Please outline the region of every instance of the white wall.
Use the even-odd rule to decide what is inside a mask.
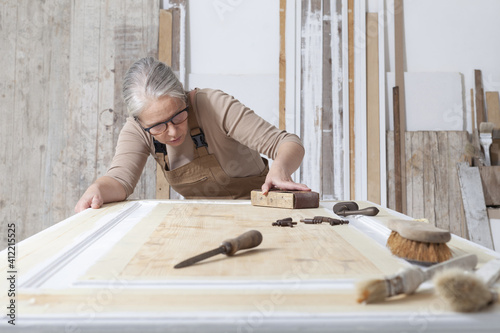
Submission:
[[[187,34],[186,53],[187,87],[191,89],[196,87],[203,88],[215,88],[220,89],[234,96],[266,120],[277,126],[278,122],[278,91],[279,85],[278,76],[279,66],[279,0],[254,0],[250,1],[236,0],[189,0],[187,10]]]
[[[475,87],[474,82],[474,69],[482,69],[484,91],[500,91],[500,44],[497,39],[500,32],[500,21],[498,17],[500,10],[500,0],[404,0],[405,72],[450,72],[461,73],[463,77],[462,95],[465,112],[465,129],[471,131],[471,116],[470,89]],[[393,72],[395,67],[394,62],[394,41],[393,0],[386,0],[386,72]],[[368,0],[368,11],[378,11],[378,0]]]

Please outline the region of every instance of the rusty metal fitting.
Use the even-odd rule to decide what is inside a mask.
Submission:
[[[349,221],[347,220],[343,220],[331,218],[329,222],[331,226],[340,225],[349,224]]]
[[[283,219],[276,220],[278,221],[272,223],[272,226],[288,227],[292,227],[293,229],[293,225],[294,225],[298,224],[296,222],[292,222],[292,218],[290,217]]]
[[[314,216],[316,217],[300,220],[300,221],[306,224],[322,224],[320,223],[326,222],[333,226],[336,225],[346,224],[350,223],[346,220],[342,220],[324,216]]]
[[[323,219],[323,217],[319,216],[315,216],[314,218],[310,218],[302,219],[300,221],[306,224],[320,224],[324,222]]]

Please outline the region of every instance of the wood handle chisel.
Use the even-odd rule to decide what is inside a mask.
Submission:
[[[250,230],[235,238],[223,241],[221,245],[217,248],[198,255],[185,260],[174,266],[174,268],[181,268],[189,266],[200,261],[211,257],[218,254],[225,254],[230,257],[240,250],[253,248],[261,244],[263,238],[261,233],[256,230]]]

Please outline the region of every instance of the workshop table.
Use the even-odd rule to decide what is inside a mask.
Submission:
[[[249,201],[199,200],[142,200],[108,204],[99,210],[87,209],[17,244],[14,265],[9,267],[7,249],[1,252],[0,267],[7,277],[15,275],[15,297],[8,296],[9,280],[4,277],[0,280],[0,303],[3,309],[0,331],[51,332],[163,332],[167,331],[236,332],[339,332],[362,331],[385,332],[498,332],[500,328],[500,305],[495,305],[484,311],[472,314],[455,313],[449,310],[444,302],[433,293],[432,283],[426,282],[411,296],[401,296],[376,304],[357,304],[354,284],[360,280],[393,274],[411,264],[392,255],[384,245],[390,232],[384,225],[391,218],[411,218],[378,206],[380,212],[376,217],[348,216],[349,224],[335,226],[299,223],[292,228],[272,226],[273,221],[291,216],[294,221],[319,215],[337,217],[332,210],[333,202],[322,202],[319,208],[297,210],[252,206]],[[221,254],[182,269],[173,269],[174,265],[185,259],[219,246],[222,241],[252,229],[259,230],[263,235],[262,244],[254,249],[243,250],[230,257]],[[477,253],[480,266],[499,254],[454,235],[449,243],[454,257],[469,253]],[[9,307],[14,299],[15,326],[9,324]],[[360,209],[372,204],[359,202]]]

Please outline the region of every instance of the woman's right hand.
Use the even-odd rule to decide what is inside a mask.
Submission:
[[[87,190],[82,196],[75,206],[75,212],[78,213],[88,208],[98,209],[103,205],[103,201],[101,193],[98,187],[93,184]]]
[[[98,209],[105,203],[120,201],[126,200],[127,195],[125,189],[118,181],[113,178],[106,176],[104,176],[99,178],[87,189],[78,202],[75,207],[75,212],[78,213],[88,208]]]

